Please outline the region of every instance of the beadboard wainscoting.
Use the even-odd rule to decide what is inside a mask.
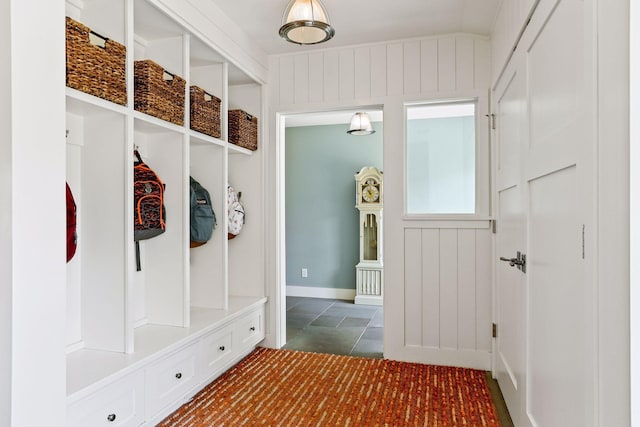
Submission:
[[[490,369],[491,334],[492,280],[491,264],[492,244],[491,232],[487,225],[483,228],[413,228],[409,225],[404,232],[404,251],[405,255],[404,278],[404,340],[400,353],[410,360],[448,365],[466,366],[481,369]]]

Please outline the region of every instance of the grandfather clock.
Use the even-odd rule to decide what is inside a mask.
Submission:
[[[360,260],[356,267],[356,291],[355,304],[383,305],[383,277],[382,240],[383,178],[382,172],[373,167],[364,167],[355,175],[356,185],[356,207],[359,211],[359,218]]]

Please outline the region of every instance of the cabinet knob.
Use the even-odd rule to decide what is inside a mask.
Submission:
[[[182,373],[178,372],[180,373],[176,373],[175,376],[177,379],[181,379],[182,377]]]
[[[251,326],[253,327],[250,327],[250,331],[255,331],[256,330],[255,326]]]
[[[111,422],[115,421],[116,417],[116,414],[110,414],[107,416],[107,420],[110,422]]]
[[[225,350],[225,346],[220,346],[219,349],[220,351],[224,351]]]

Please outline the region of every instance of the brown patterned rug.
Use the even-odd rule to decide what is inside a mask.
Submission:
[[[501,426],[483,372],[484,371],[336,355],[319,354],[296,351],[258,348],[234,367],[206,387],[190,401],[160,423],[162,427],[187,426],[363,426],[426,426],[437,427],[460,426]]]

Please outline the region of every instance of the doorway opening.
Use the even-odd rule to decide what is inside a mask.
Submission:
[[[356,174],[364,167],[373,167],[382,171],[382,107],[371,107],[327,112],[310,112],[280,115],[278,136],[279,158],[280,234],[280,302],[281,343],[285,348],[307,351],[381,358],[383,354],[383,309],[382,305],[354,304],[356,293],[356,268],[362,256],[359,226],[359,211],[356,207]],[[362,110],[370,115],[375,134],[357,136],[347,134],[351,117]]]

